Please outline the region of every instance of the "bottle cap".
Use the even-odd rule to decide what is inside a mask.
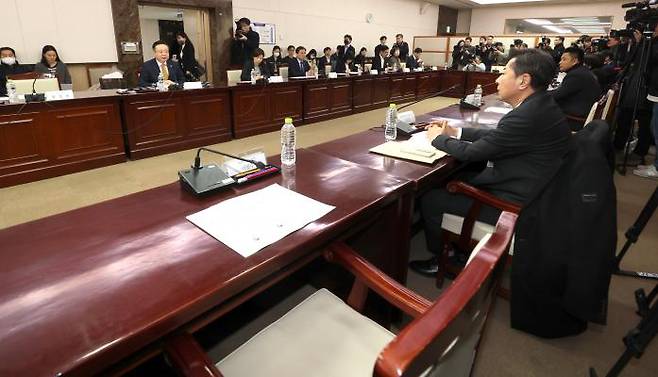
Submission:
[[[396,108],[396,104],[392,103],[389,105],[389,108]]]
[[[287,124],[291,124],[293,123],[293,119],[290,117],[286,117],[284,121],[286,125]]]

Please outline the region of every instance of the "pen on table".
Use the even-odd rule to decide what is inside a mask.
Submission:
[[[259,168],[255,168],[250,170],[242,172],[241,172],[235,175],[234,178],[240,178],[245,176],[259,171]]]
[[[254,173],[248,175],[237,180],[238,183],[242,183],[258,177],[278,170],[278,168],[274,167],[270,167],[270,168]]]

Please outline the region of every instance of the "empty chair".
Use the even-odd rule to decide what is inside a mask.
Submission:
[[[241,81],[241,76],[242,70],[227,70],[227,77],[228,85],[234,85]]]
[[[280,76],[287,80],[288,77],[288,67],[286,66],[281,66],[279,69]]]
[[[479,216],[482,205],[487,205],[501,210],[518,214],[521,208],[516,204],[502,200],[487,192],[480,190],[461,181],[452,181],[447,186],[448,191],[465,195],[474,199],[473,203],[466,217],[463,217],[447,213],[443,215],[441,226],[443,234],[442,239],[444,243],[443,251],[439,258],[439,267],[436,279],[436,285],[440,288],[443,284],[448,266],[448,254],[449,250],[448,245],[452,244],[456,246],[458,251],[469,253],[478,242],[486,235],[495,231],[492,225],[476,220]],[[502,295],[507,297],[509,292],[502,290]],[[513,255],[513,243],[509,253]],[[460,271],[451,271],[457,273]]]
[[[505,212],[500,215],[494,234],[479,244],[472,259],[464,271],[449,288],[433,303],[409,290],[378,270],[343,243],[332,244],[325,252],[325,258],[342,266],[356,276],[355,283],[346,303],[325,289],[319,290],[216,364],[212,363],[190,334],[177,335],[165,343],[165,349],[172,364],[182,376],[284,376],[288,377],[316,375],[349,377],[384,376],[417,376],[426,372],[428,376],[441,376],[468,375],[474,361],[477,347],[493,298],[504,262],[504,255],[512,236],[517,216],[513,213]],[[361,314],[369,288],[415,319],[396,335]]]

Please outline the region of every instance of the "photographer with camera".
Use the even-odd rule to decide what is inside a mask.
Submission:
[[[651,51],[648,63],[649,71],[647,72],[649,77],[647,99],[653,111],[650,123],[651,129],[656,144],[658,147],[658,23],[654,27],[653,37],[651,41]],[[633,174],[641,177],[648,178],[658,179],[658,159],[657,157],[652,165],[641,165],[633,171]]]
[[[651,43],[643,37],[642,31],[645,27],[641,24],[631,24],[628,28],[633,30],[633,38],[629,38],[630,48],[627,59],[624,63],[622,76],[623,88],[620,94],[620,100],[617,111],[617,126],[613,143],[618,155],[618,161],[626,161],[626,165],[631,166],[643,165],[645,156],[648,152],[651,142],[650,120],[651,112],[647,99],[647,87],[642,82],[646,73],[642,71],[642,52],[645,47],[645,43]],[[635,120],[639,123],[637,144],[632,152],[625,158],[625,149]],[[634,117],[633,114],[637,103],[637,110]]]
[[[471,63],[476,55],[476,51],[475,47],[471,45],[472,39],[470,36],[465,38],[464,43],[459,52],[458,59],[458,70],[463,70],[467,65]]]
[[[260,38],[258,33],[252,30],[250,20],[247,18],[240,18],[236,23],[236,30],[233,38],[232,51],[232,63],[243,65],[253,59],[253,53],[259,46],[259,40]]]

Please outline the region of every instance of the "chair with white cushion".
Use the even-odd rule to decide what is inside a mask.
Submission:
[[[517,216],[505,211],[500,217],[494,233],[479,244],[471,261],[454,283],[433,303],[409,290],[368,263],[357,253],[341,242],[332,245],[324,253],[326,259],[342,266],[355,275],[355,282],[346,303],[325,289],[317,291],[282,317],[264,329],[219,362],[213,363],[190,334],[179,334],[165,342],[165,351],[171,364],[182,376],[235,377],[270,376],[302,377],[313,376],[338,376],[343,377],[444,376],[469,375],[475,359],[477,348],[504,264],[504,254],[510,242]],[[370,289],[415,319],[395,335],[360,313]]]
[[[448,259],[449,245],[455,245],[458,252],[470,253],[473,248],[485,235],[493,232],[494,228],[492,225],[482,222],[476,220],[479,216],[482,206],[487,205],[496,208],[500,210],[518,214],[521,209],[519,205],[498,198],[491,194],[476,188],[460,181],[454,181],[449,183],[446,187],[449,192],[463,194],[473,199],[473,203],[466,216],[463,217],[447,213],[443,215],[442,222],[442,229],[443,251],[439,258],[439,267],[436,279],[436,284],[438,288],[442,287],[448,268],[453,273],[457,274],[461,271],[453,269],[449,266]],[[502,290],[501,294],[508,297],[508,292]],[[510,254],[513,254],[513,247],[510,247]]]
[[[285,79],[288,79],[288,68],[287,66],[283,66],[279,68],[279,72],[281,76]]]
[[[617,98],[618,94],[618,90],[611,89],[607,91],[605,103],[603,110],[601,114],[601,119],[605,120],[611,126],[614,116],[615,107],[611,105]]]
[[[234,85],[241,81],[241,78],[242,70],[227,70],[227,79],[228,85]]]

